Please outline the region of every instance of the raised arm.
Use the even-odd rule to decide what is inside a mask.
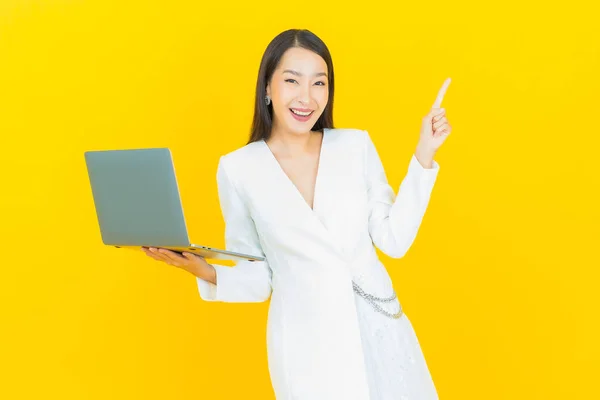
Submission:
[[[429,202],[430,197],[439,169],[438,163],[434,161],[431,169],[424,168],[413,154],[408,166],[408,170],[399,188],[397,197],[389,184],[381,161],[375,146],[366,130],[364,132],[364,147],[365,177],[368,189],[369,207],[369,232],[373,242],[384,254],[394,258],[399,258],[404,256],[414,241]]]
[[[267,300],[271,294],[272,273],[267,260],[263,261],[238,261],[234,267],[213,264],[216,274],[216,284],[197,278],[198,288],[201,298],[207,301],[238,302],[262,302]],[[243,200],[237,190],[235,182],[230,178],[226,169],[223,157],[220,158],[217,173],[218,194],[222,213],[225,224],[225,241],[227,250],[261,256],[264,255],[254,223]]]

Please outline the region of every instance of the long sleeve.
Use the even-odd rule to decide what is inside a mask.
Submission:
[[[237,261],[234,267],[212,264],[216,271],[216,285],[197,277],[198,290],[202,299],[208,301],[237,302],[262,302],[267,300],[271,294],[272,272],[267,260],[263,261]],[[218,193],[222,215],[225,223],[225,235],[226,249],[232,251],[260,256],[264,255],[254,223],[243,200],[240,196],[233,181],[229,177],[221,156],[217,171]]]
[[[369,233],[374,244],[385,254],[393,258],[403,257],[409,249],[414,241],[426,210],[435,181],[439,171],[439,164],[434,160],[431,169],[426,169],[419,163],[414,154],[409,163],[407,172],[399,188],[397,197],[388,182],[381,160],[368,132],[364,130],[365,136],[364,158],[365,164],[365,176],[368,190],[369,224]]]

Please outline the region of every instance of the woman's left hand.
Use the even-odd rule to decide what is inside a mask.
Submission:
[[[430,112],[423,118],[422,123],[419,142],[417,148],[420,153],[432,158],[451,132],[452,128],[448,121],[444,107],[440,108],[443,98],[452,79],[447,78],[438,93],[437,97]]]

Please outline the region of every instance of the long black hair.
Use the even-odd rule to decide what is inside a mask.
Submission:
[[[313,127],[312,131],[319,131],[325,128],[333,128],[334,73],[332,60],[329,50],[323,41],[311,31],[304,29],[291,29],[278,34],[268,45],[263,55],[258,74],[255,99],[254,115],[248,143],[268,139],[271,133],[273,114],[272,105],[265,104],[266,88],[283,55],[289,48],[298,47],[312,51],[322,57],[327,66],[329,91],[328,103],[323,112]]]

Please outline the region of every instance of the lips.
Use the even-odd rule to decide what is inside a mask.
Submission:
[[[295,109],[290,109],[290,111],[292,115],[295,119],[299,121],[304,122],[308,121],[311,117],[314,110],[307,109],[303,109],[293,108]]]
[[[313,110],[309,109],[295,108],[291,108],[289,109],[297,115],[304,116],[306,116],[313,112]]]

